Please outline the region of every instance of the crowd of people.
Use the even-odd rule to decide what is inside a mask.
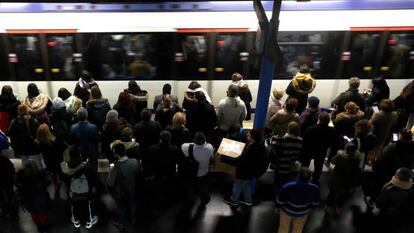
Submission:
[[[369,207],[392,225],[399,224],[414,215],[414,193],[412,188],[411,171],[414,160],[414,146],[409,118],[414,106],[414,82],[410,83],[395,100],[389,100],[389,89],[384,78],[373,79],[373,90],[368,94],[360,94],[359,79],[354,77],[349,80],[349,88],[332,101],[332,109],[321,109],[317,96],[310,96],[316,84],[308,69],[302,67],[286,89],[274,87],[269,100],[265,134],[256,129],[248,130],[243,129],[243,121],[251,118],[251,93],[241,74],[235,73],[227,90],[227,96],[214,107],[207,92],[195,81],[190,82],[181,106],[177,97],[171,94],[171,85],[165,84],[161,93],[154,98],[154,114],[147,108],[148,94],[134,80],[128,81],[128,87],[120,93],[116,104],[112,107],[89,72],[83,71],[73,93],[62,87],[53,100],[33,83],[28,85],[26,98],[21,101],[15,98],[11,86],[3,86],[0,97],[0,148],[2,152],[0,163],[1,215],[7,218],[15,217],[13,196],[16,188],[22,206],[30,212],[39,232],[50,231],[48,212],[52,204],[47,188],[53,187],[55,198],[59,198],[62,185],[67,191],[73,226],[78,229],[83,223],[88,230],[97,223],[99,215],[93,201],[103,193],[109,193],[117,207],[111,222],[123,232],[127,221],[135,222],[136,210],[144,205],[151,207],[170,204],[174,200],[174,191],[180,186],[183,207],[177,216],[177,224],[188,225],[196,197],[200,198],[198,209],[204,209],[210,200],[208,175],[217,150],[223,137],[247,143],[243,153],[236,159],[222,158],[223,162],[236,167],[236,172],[231,195],[225,197],[223,201],[233,207],[254,205],[255,183],[269,168],[274,171],[274,194],[280,220],[279,232],[289,232],[289,225],[293,223],[293,232],[301,232],[310,211],[320,203],[320,178],[324,165],[330,169],[328,184],[329,192],[325,208],[327,215],[341,215],[344,204],[358,186],[362,186]],[[103,182],[98,171],[100,160],[113,164]],[[12,155],[21,159],[23,168],[16,173],[7,153],[12,149]],[[143,196],[143,187],[152,187],[155,191]],[[285,92],[289,95],[286,102],[281,102]],[[399,137],[393,140],[392,135],[397,132]],[[314,171],[308,170],[312,160]]]

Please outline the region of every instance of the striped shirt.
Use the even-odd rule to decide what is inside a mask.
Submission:
[[[278,174],[286,175],[290,173],[295,162],[299,160],[301,156],[302,150],[302,139],[298,137],[294,137],[287,135],[283,136],[285,137],[280,137],[275,139],[272,143],[272,149],[270,155],[270,159],[273,167]]]
[[[277,198],[277,206],[283,209],[284,212],[291,217],[302,217],[308,214],[312,208],[317,207],[320,203],[320,192],[319,187],[315,185],[308,182],[302,182],[298,180],[293,181],[283,185]]]

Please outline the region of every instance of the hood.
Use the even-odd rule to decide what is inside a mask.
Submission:
[[[402,181],[398,179],[394,176],[391,180],[390,183],[399,188],[405,190],[411,189],[413,184],[411,179],[408,181]]]
[[[30,110],[29,109],[30,113],[31,113],[36,115],[41,113],[46,107],[48,103],[49,99],[48,95],[41,93],[35,97],[29,98],[28,96],[25,100],[25,104],[27,104]]]
[[[110,145],[111,150],[115,145],[120,143],[124,145],[125,149],[128,150],[135,147],[139,145],[138,143],[133,141],[123,142],[120,140],[116,140],[110,144]]]
[[[105,106],[107,103],[108,105],[108,100],[104,98],[100,99],[96,99],[90,100],[87,102],[87,105],[91,105],[95,108],[101,108]]]
[[[310,74],[304,73],[297,73],[293,79],[292,82],[293,88],[294,86],[295,91],[301,94],[307,94],[311,93],[314,89],[316,85],[316,81]]]

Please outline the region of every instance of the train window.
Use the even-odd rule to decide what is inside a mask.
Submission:
[[[214,67],[215,79],[230,79],[232,74],[235,72],[244,73],[243,65],[247,60],[248,54],[245,49],[245,34],[231,34],[221,33],[216,36],[216,40],[215,47],[216,48],[215,55],[215,65]]]
[[[39,39],[37,35],[10,35],[10,44],[11,54],[16,54],[15,59],[13,63],[13,68],[15,71],[17,80],[44,80],[45,74],[45,69],[41,57],[40,50]]]
[[[275,78],[280,79],[289,79],[295,75],[301,65],[306,65],[310,67],[312,74],[315,78],[329,79],[334,77],[337,69],[345,32],[287,32],[283,31],[278,33],[278,41],[283,57],[283,61],[281,65],[275,67]],[[261,55],[257,54],[256,49],[255,33],[247,33],[247,49],[249,52],[249,76],[259,78],[260,70]]]
[[[276,67],[275,74],[276,78],[290,78],[298,72],[301,65],[306,65],[313,71],[313,75],[315,78],[319,78],[318,76],[322,59],[322,51],[324,46],[326,37],[325,33],[311,32],[280,32],[278,35],[278,42],[284,58],[284,61],[282,67]]]
[[[177,49],[174,55],[174,62],[176,63],[177,71],[177,79],[207,79],[209,66],[208,65],[208,37],[204,34],[200,34],[196,35],[183,33],[184,34],[178,34],[178,38]]]
[[[10,76],[8,66],[8,55],[6,52],[5,47],[3,43],[0,43],[0,80],[9,80]],[[1,37],[0,39],[2,39]]]
[[[49,65],[51,75],[53,80],[60,79],[73,79],[79,75],[80,71],[79,63],[75,61],[73,55],[75,51],[75,47],[74,36],[70,35],[46,35],[47,42],[47,46]]]
[[[122,79],[126,78],[145,79],[167,79],[171,73],[172,50],[171,46],[173,39],[171,33],[156,33],[152,34],[85,34],[83,37],[83,46],[85,64],[87,69],[98,79]]]
[[[410,31],[408,32],[391,32],[389,36],[380,69],[383,71],[387,72],[387,77],[394,78],[414,78],[414,32]]]
[[[350,49],[350,61],[345,62],[344,71],[344,77],[349,77],[356,76],[362,78],[368,77],[371,75],[374,68],[376,64],[375,63],[376,58],[378,49],[380,44],[381,32],[356,32],[352,34]]]

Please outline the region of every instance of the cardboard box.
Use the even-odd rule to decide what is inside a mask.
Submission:
[[[221,155],[224,156],[226,156],[232,158],[238,158],[242,153],[244,149],[245,145],[245,143],[225,138],[223,138],[217,152]]]

